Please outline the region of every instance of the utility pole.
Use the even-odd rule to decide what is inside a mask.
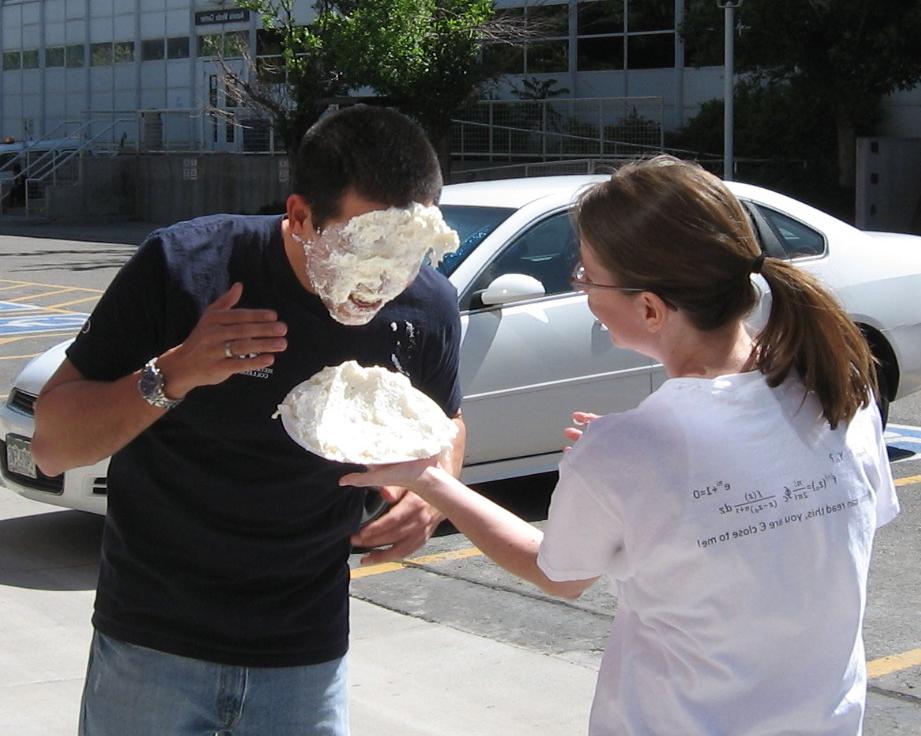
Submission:
[[[743,0],[717,0],[717,6],[724,9],[725,21],[724,66],[724,157],[723,178],[728,181],[733,179],[734,162],[733,156],[734,77],[734,46],[735,10],[742,5]]]

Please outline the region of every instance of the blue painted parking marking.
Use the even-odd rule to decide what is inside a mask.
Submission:
[[[39,308],[32,305],[18,303],[14,302],[0,301],[0,313],[17,312],[34,310]]]
[[[70,314],[38,315],[25,317],[8,317],[0,318],[0,336],[11,335],[78,330],[82,327],[89,315],[85,313],[68,313]]]
[[[904,453],[909,453],[909,456],[913,457],[921,452],[921,427],[889,423],[884,433],[884,441],[888,447],[900,450]],[[907,457],[902,457],[899,459],[907,459]]]

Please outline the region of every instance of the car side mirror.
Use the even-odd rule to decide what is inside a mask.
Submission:
[[[534,298],[544,296],[546,292],[542,283],[529,275],[511,273],[502,275],[493,280],[479,295],[479,299],[484,306],[500,305],[525,299]]]

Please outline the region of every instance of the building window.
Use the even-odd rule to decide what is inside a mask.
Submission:
[[[179,59],[188,58],[190,54],[190,45],[188,35],[181,37],[176,37],[167,39],[167,59]]]
[[[623,69],[623,36],[604,36],[600,37],[579,38],[578,42],[577,67],[579,71],[618,70]]]
[[[268,29],[257,30],[256,39],[257,56],[281,56],[283,52],[283,36],[279,31]]]
[[[525,68],[527,73],[568,72],[568,42],[557,42],[553,41],[541,43],[528,43],[526,50]]]
[[[632,69],[649,69],[675,67],[675,38],[674,33],[650,33],[652,34],[628,35],[628,66]]]
[[[63,46],[47,47],[45,53],[45,63],[46,67],[65,67],[65,49]]]
[[[112,65],[113,61],[113,47],[111,43],[95,43],[90,45],[90,65],[93,67]]]
[[[248,48],[248,32],[244,31],[237,32],[225,33],[223,37],[223,54],[225,58],[241,57],[247,54]]]
[[[628,7],[628,29],[629,33],[651,31],[674,31],[675,27],[674,6],[674,0],[633,0]]]
[[[4,71],[17,70],[21,68],[21,51],[14,51],[12,52],[4,52],[2,56],[2,68]]]
[[[530,33],[539,40],[529,41],[526,46],[525,61],[525,73],[568,72],[569,4],[528,6],[525,10],[526,26]]]
[[[577,6],[577,31],[579,35],[623,34],[623,4],[621,0],[596,0],[589,2],[579,2]]]
[[[114,43],[114,64],[134,62],[134,41],[124,41]]]
[[[197,54],[199,57],[220,56],[222,52],[221,45],[221,34],[211,34],[198,37],[198,50]]]
[[[81,44],[79,45],[71,45],[66,47],[66,66],[69,68],[79,68],[84,66],[85,62],[85,47]]]
[[[577,67],[578,71],[619,70],[624,68],[624,39],[626,39],[626,68],[631,69],[649,69],[675,67],[675,27],[674,0],[633,0],[627,4],[628,16],[624,18],[624,0],[595,0],[588,2],[579,2],[577,8]]]
[[[38,49],[31,49],[22,51],[22,69],[34,69],[39,67],[39,53]]]
[[[501,74],[524,74],[524,50],[522,46],[505,43],[494,43],[483,46],[482,55],[484,66]]]
[[[165,50],[164,39],[159,39],[141,40],[141,61],[160,60],[164,59],[165,55],[164,48]]]

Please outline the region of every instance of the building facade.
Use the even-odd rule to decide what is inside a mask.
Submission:
[[[125,141],[144,135],[139,128],[152,120],[167,139],[196,138],[206,150],[246,150],[246,142],[238,129],[204,110],[229,107],[218,57],[239,72],[244,52],[252,58],[273,54],[256,14],[236,8],[231,0],[23,0],[0,0],[0,140],[54,136],[54,132],[83,119],[121,120],[109,138]],[[705,100],[723,96],[723,60],[708,58],[680,37],[685,0],[496,0],[498,12],[539,21],[542,38],[512,47],[499,44],[483,48],[508,74],[489,94],[499,98],[512,98],[527,80],[547,84],[550,90],[571,98],[660,97],[664,129],[680,128]],[[883,135],[917,135],[919,90],[890,97]],[[295,17],[308,23],[312,12],[312,0],[297,0]]]

